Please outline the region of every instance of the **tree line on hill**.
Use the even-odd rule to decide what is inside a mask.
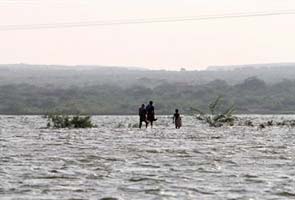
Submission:
[[[0,86],[14,84],[27,84],[47,87],[68,88],[73,86],[77,87],[99,85],[118,85],[125,89],[137,85],[138,83],[152,89],[163,84],[171,84],[178,83],[194,85],[201,85],[209,83],[217,79],[225,80],[230,85],[238,84],[249,77],[256,77],[262,80],[267,84],[274,84],[287,79],[293,80],[295,76],[295,63],[291,64],[273,64],[220,67],[210,68],[212,70],[206,70],[198,71],[199,70],[188,71],[184,70],[180,71],[153,70],[133,68],[88,66],[57,66],[16,64],[14,65],[0,65]]]
[[[122,87],[118,84],[77,85],[69,86],[64,88],[51,86],[27,84],[12,84],[0,85],[0,114],[40,114],[53,113],[76,114],[120,115],[127,114],[137,114],[139,106],[143,103],[153,100],[155,104],[156,114],[170,114],[177,108],[184,114],[191,114],[191,108],[196,107],[202,109],[206,109],[210,101],[218,96],[222,96],[224,101],[223,104],[224,108],[234,104],[236,108],[236,113],[245,114],[284,114],[295,113],[295,80],[285,80],[272,84],[266,82],[256,77],[250,77],[239,83],[235,84],[228,84],[226,81],[217,79],[213,81],[203,84],[189,83],[169,83],[165,82],[151,88],[139,81],[128,87]]]

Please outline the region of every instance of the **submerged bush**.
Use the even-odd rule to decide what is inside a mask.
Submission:
[[[222,98],[219,96],[216,100],[208,105],[208,108],[209,112],[204,112],[196,108],[191,108],[196,114],[196,119],[208,123],[210,126],[215,127],[220,127],[224,125],[225,124],[232,125],[230,126],[234,125],[234,120],[235,122],[236,117],[233,116],[233,112],[235,111],[234,105],[231,106],[223,112],[219,112],[217,111],[220,104]]]
[[[272,126],[285,127],[294,128],[295,126],[295,120],[284,120],[279,122],[275,122],[272,120],[270,121],[268,121],[264,123],[259,124],[258,128],[263,129],[267,127],[274,127]]]
[[[47,125],[48,128],[52,127],[55,128],[92,128],[97,127],[91,121],[91,117],[89,116],[85,116],[85,117],[77,115],[71,117],[67,115],[47,115],[48,122]]]

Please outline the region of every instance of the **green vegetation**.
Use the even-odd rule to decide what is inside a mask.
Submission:
[[[233,116],[234,109],[234,105],[231,106],[224,111],[222,112],[218,111],[222,99],[220,95],[215,101],[210,104],[209,103],[208,109],[209,107],[209,112],[204,112],[198,109],[194,108],[192,108],[193,111],[197,113],[196,118],[197,119],[201,121],[203,121],[209,124],[210,126],[215,127],[220,127],[224,125],[224,124],[233,125],[236,118],[236,117]]]
[[[91,117],[89,116],[81,117],[83,116],[75,116],[71,117],[67,115],[49,115],[47,116],[46,116],[48,120],[47,127],[50,128],[50,127],[57,128],[92,128],[96,127],[91,121]]]
[[[190,107],[196,107],[202,110],[206,110],[209,102],[217,96],[222,95],[224,100],[220,110],[226,110],[233,102],[236,106],[236,114],[295,114],[295,68],[291,66],[255,68],[248,67],[241,69],[237,69],[218,71],[163,71],[141,70],[118,68],[97,68],[89,69],[85,66],[77,67],[47,66],[5,65],[0,67],[0,114],[36,114],[55,113],[92,115],[97,114],[110,115],[137,114],[139,105],[153,99],[155,104],[156,114],[172,114],[176,107],[184,114],[191,114]]]
[[[220,96],[218,97],[217,97],[215,101],[214,101],[208,105],[208,111],[204,112],[196,108],[191,108],[194,113],[195,113],[196,119],[206,123],[210,125],[208,126],[215,127],[221,127],[225,125],[235,126],[234,125],[240,126],[244,126],[253,127],[257,126],[258,129],[264,129],[270,127],[278,126],[279,127],[283,127],[294,128],[295,126],[295,120],[291,120],[275,121],[272,120],[260,123],[259,124],[255,123],[255,120],[244,120],[233,115],[235,108],[233,104],[222,112],[219,109],[220,106],[222,102],[222,97]],[[234,122],[238,121],[238,123]]]
[[[141,103],[146,103],[150,100],[155,101],[156,114],[171,114],[177,108],[184,114],[191,114],[190,107],[196,107],[203,111],[207,110],[208,103],[217,96],[223,95],[223,102],[220,106],[220,110],[226,110],[233,103],[236,107],[236,114],[284,114],[295,113],[295,81],[285,80],[276,84],[270,85],[257,78],[253,77],[247,79],[240,84],[230,85],[221,80],[216,80],[207,84],[198,85],[182,84],[177,83],[173,84],[164,83],[154,88],[149,88],[148,85],[140,86],[136,85],[126,88],[115,85],[106,85],[84,86],[66,88],[46,87],[25,84],[0,86],[0,114],[40,114],[51,113],[78,114],[90,115],[97,114],[102,114],[106,115],[111,114],[136,114]],[[210,111],[205,112],[210,113]]]

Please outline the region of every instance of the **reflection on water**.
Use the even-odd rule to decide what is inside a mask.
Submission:
[[[0,199],[127,199],[149,199],[153,200],[164,199],[289,199],[295,199],[295,130],[291,129],[274,127],[261,130],[249,127],[232,127],[216,129],[203,125],[189,117],[184,117],[184,127],[179,130],[175,130],[170,117],[159,117],[156,127],[151,130],[128,128],[137,123],[137,117],[111,116],[101,116],[93,118],[99,128],[82,130],[53,130],[41,129],[47,122],[39,116],[0,116]],[[251,117],[262,119],[259,115]]]

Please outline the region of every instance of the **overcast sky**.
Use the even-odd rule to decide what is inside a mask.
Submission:
[[[242,18],[166,23],[140,24],[112,26],[99,26],[34,30],[20,30],[0,31],[0,63],[60,64],[74,65],[85,64],[145,67],[155,69],[178,69],[182,67],[189,69],[201,69],[211,65],[223,65],[256,63],[295,62],[295,15],[281,15],[275,16],[248,18]],[[106,21],[113,20],[167,17],[180,17],[230,13],[287,10],[295,10],[295,0],[0,0],[0,29],[5,25],[39,24],[104,20]]]

